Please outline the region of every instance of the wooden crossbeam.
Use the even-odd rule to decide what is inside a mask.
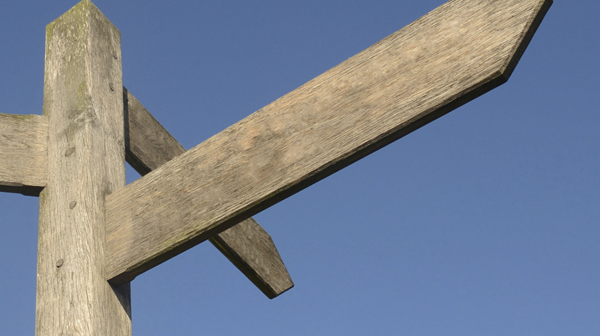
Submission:
[[[46,116],[36,115],[22,115],[0,114],[0,192],[13,192],[36,197],[46,185],[47,177],[47,152],[48,124]]]
[[[179,155],[186,152],[185,148],[163,127],[141,103],[125,88],[123,88],[124,93],[125,119],[125,139],[126,161],[142,176],[143,176]]]
[[[216,247],[250,280],[268,297],[272,299],[293,287],[293,282],[269,234],[252,218],[249,218],[210,239],[211,243]],[[126,160],[138,173],[143,176],[174,158],[186,152],[184,148],[150,113],[128,90],[124,88],[125,124],[125,138]]]
[[[41,115],[22,115],[0,114],[0,192],[12,192],[37,197],[46,185],[48,165],[47,161],[48,139],[48,117]],[[216,247],[252,282],[268,297],[272,299],[293,287],[293,282],[269,234],[254,219],[250,218],[243,221],[224,232],[210,239],[211,243]],[[140,174],[144,175],[186,151],[151,115],[128,91],[124,88],[124,106],[127,107],[125,117],[125,147],[126,159]]]
[[[445,114],[507,81],[552,1],[548,0],[452,0],[369,48],[223,131],[107,198],[107,247],[110,257],[107,261],[107,276],[114,285],[124,283],[137,275],[299,191]]]

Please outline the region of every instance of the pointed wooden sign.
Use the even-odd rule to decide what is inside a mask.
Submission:
[[[274,297],[294,286],[270,236],[249,217],[345,167],[507,81],[549,7],[552,0],[452,0],[395,33],[190,150],[185,150],[122,85],[121,34],[89,0],[84,0],[47,27],[43,116],[21,116],[0,114],[0,190],[40,197],[37,283],[36,336],[73,335],[131,335],[130,281],[141,273],[208,239],[269,297]],[[125,160],[144,177],[125,187]]]
[[[141,273],[301,190],[498,86],[507,81],[552,2],[548,0],[452,0],[404,28],[218,134],[128,186],[107,197],[107,276],[113,284],[125,283]]]
[[[0,113],[0,191],[18,193],[30,196],[38,196],[47,185],[48,173],[48,115],[13,115]],[[293,287],[293,282],[269,234],[254,219],[250,218],[211,239],[212,243],[269,298],[274,298]],[[178,155],[186,151],[125,88],[124,100],[125,150],[126,159],[140,174],[144,175]],[[68,19],[67,14],[62,19]]]

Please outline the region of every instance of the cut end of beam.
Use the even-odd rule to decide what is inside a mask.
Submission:
[[[281,258],[273,241],[268,233],[253,219],[250,218],[210,239],[211,243],[216,247],[257,287],[268,297],[272,299],[282,294],[294,286],[291,278]]]
[[[18,193],[29,196],[38,196],[47,183],[48,122],[46,117],[38,115],[28,115],[0,114],[0,192]]]

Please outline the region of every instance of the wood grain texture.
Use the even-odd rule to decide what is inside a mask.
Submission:
[[[268,297],[272,299],[293,287],[293,283],[270,235],[253,219],[249,218],[210,239],[211,243],[219,249],[222,253]],[[125,128],[126,160],[139,174],[143,176],[179,155],[187,152],[184,148],[151,114],[128,90],[124,88]]]
[[[268,297],[272,299],[280,295],[294,286],[291,278],[283,262],[271,237],[253,218],[248,218],[240,223],[224,231],[210,239],[211,243],[216,247],[250,280]]]
[[[551,4],[550,0],[452,0],[369,48],[237,123],[135,182],[109,196],[107,200],[107,242],[111,255],[108,266],[108,277],[116,283],[121,283],[276,203],[504,83],[508,78]]]
[[[13,115],[0,113],[0,192],[13,192],[36,197],[46,185],[47,173],[47,155],[48,125],[46,117],[37,115]]]
[[[143,176],[179,155],[186,152],[185,148],[166,130],[136,98],[125,88],[123,87],[125,112],[125,134],[126,160],[139,174]]]
[[[129,283],[115,290],[105,279],[105,196],[125,185],[124,127],[120,33],[89,0],[84,0],[48,26],[46,32],[46,55],[43,111],[49,122],[48,161],[48,186],[40,193],[36,320],[36,336],[74,335],[131,336],[130,301]]]

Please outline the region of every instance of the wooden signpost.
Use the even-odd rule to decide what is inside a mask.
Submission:
[[[89,0],[84,0],[47,27],[43,116],[0,115],[0,190],[40,197],[36,326],[37,336],[72,335],[131,335],[130,283],[137,275],[208,239],[222,252],[270,299],[294,286],[269,235],[250,216],[307,187],[507,81],[549,7],[552,0],[452,0],[376,44],[237,123],[187,152],[122,85],[120,33]],[[143,177],[126,187],[125,183],[125,161],[129,162]]]

